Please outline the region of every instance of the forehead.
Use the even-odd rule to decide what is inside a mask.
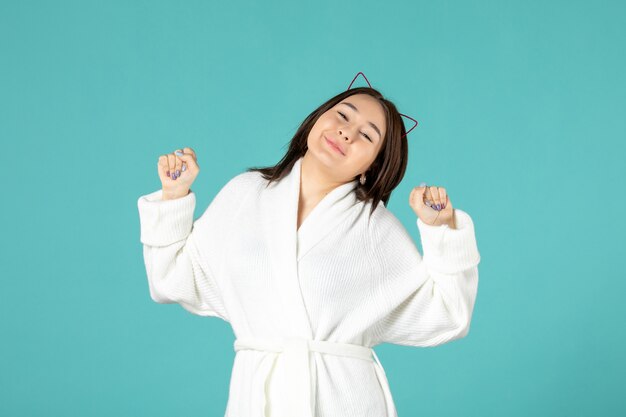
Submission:
[[[366,114],[371,117],[379,117],[384,119],[384,112],[381,104],[374,98],[366,94],[356,94],[345,98],[338,104],[345,103],[350,103],[357,107],[359,112],[363,114]]]

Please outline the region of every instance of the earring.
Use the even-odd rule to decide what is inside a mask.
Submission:
[[[366,178],[363,173],[362,175],[361,173],[360,180],[361,185],[364,185],[366,181]]]

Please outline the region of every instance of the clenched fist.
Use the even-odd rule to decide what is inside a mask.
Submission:
[[[191,185],[199,173],[199,166],[198,166],[195,152],[191,148],[187,148],[177,150],[171,154],[161,155],[158,160],[158,174],[162,184],[162,199],[165,200],[180,198],[189,194]]]
[[[451,228],[456,228],[454,221],[454,210],[444,187],[428,186],[423,183],[418,187],[414,187],[409,196],[409,204],[419,218],[426,224],[436,226],[446,224]]]

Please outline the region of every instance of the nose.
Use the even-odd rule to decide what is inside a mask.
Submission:
[[[343,130],[339,130],[339,134],[340,138],[341,136],[345,136],[343,134],[344,131],[345,133],[345,130],[341,131]],[[347,141],[349,140],[348,136],[346,136],[343,138]]]

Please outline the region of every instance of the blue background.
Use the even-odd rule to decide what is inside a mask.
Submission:
[[[227,322],[194,316],[176,305],[158,305],[150,299],[139,238],[138,197],[161,188],[156,168],[158,156],[188,145],[196,151],[201,172],[194,185],[197,218],[224,183],[247,167],[275,164],[304,117],[326,99],[346,89],[358,71],[420,125],[410,133],[410,163],[404,180],[388,204],[422,248],[407,194],[422,181],[446,187],[453,205],[471,214],[481,255],[479,291],[469,336],[435,348],[413,348],[387,344],[375,348],[387,373],[400,416],[617,416],[626,413],[623,395],[626,279],[618,261],[624,259],[625,97],[625,7],[623,2],[539,1],[366,1],[268,2],[82,1],[44,2],[3,0],[0,4],[0,134],[3,155],[0,308],[0,416],[222,416],[225,410],[235,338]]]

